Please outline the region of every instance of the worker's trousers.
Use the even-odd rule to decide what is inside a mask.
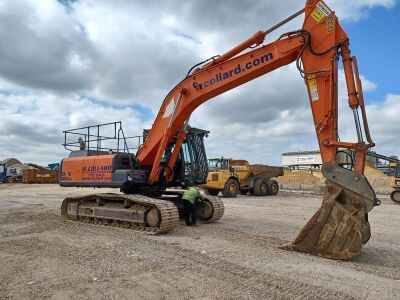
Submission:
[[[196,206],[189,201],[185,200],[183,200],[184,210],[184,215],[185,221],[187,226],[195,225],[196,223],[195,207]]]

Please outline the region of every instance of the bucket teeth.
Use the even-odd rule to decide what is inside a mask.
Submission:
[[[362,245],[368,241],[370,234],[368,221],[363,199],[358,195],[349,191],[345,190],[341,187],[332,183],[328,183],[325,188],[323,202],[321,207],[312,217],[303,228],[297,237],[294,241],[280,247],[282,249],[296,251],[333,259],[345,260],[355,258],[361,251]]]

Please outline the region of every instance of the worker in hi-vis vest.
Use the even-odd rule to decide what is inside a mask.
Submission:
[[[185,191],[182,197],[184,208],[184,213],[185,221],[187,226],[196,226],[196,222],[195,207],[195,202],[199,200],[203,200],[203,196],[201,195],[200,190],[196,187],[191,187],[186,190]]]

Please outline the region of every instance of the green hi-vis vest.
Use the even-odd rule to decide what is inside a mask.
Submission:
[[[195,203],[195,202],[198,198],[202,199],[202,197],[199,191],[196,187],[191,187],[185,191],[182,198],[184,200],[192,202],[190,203]]]

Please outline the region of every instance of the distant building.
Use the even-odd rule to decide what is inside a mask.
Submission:
[[[295,169],[302,169],[313,168],[320,169],[323,163],[321,156],[320,151],[300,151],[296,152],[288,152],[282,154],[282,164],[283,166]],[[351,159],[349,155],[347,155],[344,150],[340,152],[339,151],[338,156],[340,160],[340,163],[351,163]],[[376,166],[380,163],[378,158],[367,155],[367,160],[371,162]]]
[[[302,151],[298,152],[291,152],[283,153],[282,156],[282,165],[291,168],[299,168],[314,167],[318,167],[322,165],[322,159],[319,151]]]

